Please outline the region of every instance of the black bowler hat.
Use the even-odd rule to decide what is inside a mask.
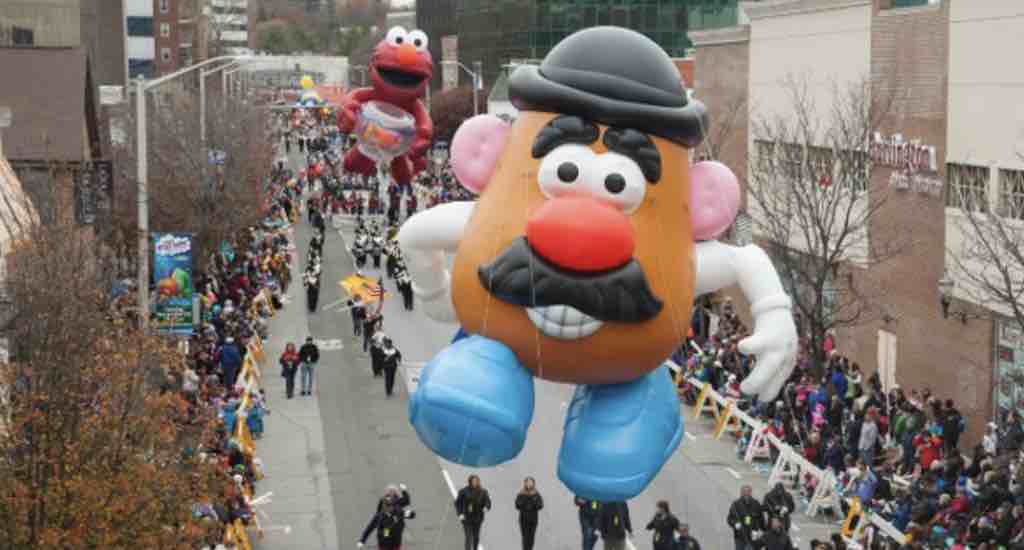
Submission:
[[[619,27],[604,26],[589,28],[572,34],[554,47],[539,66],[521,66],[511,75],[508,93],[514,106],[521,110],[550,112],[579,116],[608,125],[632,128],[693,148],[700,144],[704,137],[708,123],[706,109],[700,101],[688,100],[678,69],[661,47],[641,33]]]

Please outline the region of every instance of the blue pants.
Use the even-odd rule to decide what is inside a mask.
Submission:
[[[316,363],[303,363],[301,367],[301,392],[310,394],[312,390],[314,375],[314,370],[316,366]]]

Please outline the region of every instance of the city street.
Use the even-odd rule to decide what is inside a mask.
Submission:
[[[512,550],[519,547],[518,519],[512,502],[524,476],[533,476],[546,502],[537,536],[538,548],[558,550],[579,548],[579,526],[572,496],[555,477],[564,411],[574,388],[538,380],[534,419],[525,450],[516,460],[492,469],[473,470],[439,460],[420,443],[407,421],[407,391],[414,391],[421,367],[453,337],[457,327],[431,321],[418,311],[405,312],[393,282],[386,279],[387,298],[383,307],[384,329],[404,355],[403,379],[394,398],[385,399],[382,379],[374,379],[360,341],[353,339],[350,315],[335,304],[345,296],[337,282],[355,270],[344,243],[352,237],[350,223],[338,230],[329,225],[324,252],[320,313],[307,315],[303,289],[296,281],[289,292],[292,304],[273,321],[269,358],[274,359],[288,340],[300,343],[309,333],[321,344],[322,358],[315,396],[284,401],[276,364],[268,367],[267,384],[274,410],[261,451],[269,476],[262,486],[276,494],[267,510],[274,525],[288,524],[292,532],[273,531],[267,535],[263,548],[353,548],[384,487],[390,483],[406,483],[419,517],[410,522],[404,547],[418,549],[461,548],[462,534],[451,501],[470,473],[479,474],[495,505],[484,524],[482,540],[485,550]],[[736,458],[735,441],[727,436],[718,442],[711,437],[711,419],[692,420],[689,407],[682,409],[688,433],[680,449],[645,493],[629,503],[634,529],[634,548],[649,548],[649,535],[643,529],[653,513],[655,502],[664,498],[705,548],[730,548],[732,535],[725,522],[727,511],[742,485],[750,483],[759,499],[767,489],[767,475],[748,468]],[[835,525],[798,517],[793,537],[804,541],[825,536]],[[298,253],[294,269],[301,269],[312,228],[304,221],[294,227]],[[376,279],[380,272],[368,266],[363,273]],[[292,166],[298,168],[299,158],[293,154]]]

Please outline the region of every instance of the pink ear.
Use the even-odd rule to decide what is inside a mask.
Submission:
[[[497,116],[486,114],[476,116],[464,122],[455,133],[450,149],[451,166],[456,177],[463,186],[478,195],[487,185],[505,145],[511,125]]]
[[[690,166],[690,204],[695,240],[701,241],[714,239],[722,234],[733,222],[737,214],[740,203],[740,191],[737,178],[729,168],[720,162],[712,161],[703,161]]]

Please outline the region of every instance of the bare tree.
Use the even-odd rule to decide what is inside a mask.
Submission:
[[[877,215],[889,203],[889,187],[871,184],[874,171],[868,148],[872,135],[879,129],[893,102],[891,97],[873,97],[870,83],[865,80],[846,86],[832,85],[826,105],[816,105],[808,79],[791,77],[781,83],[789,103],[781,114],[756,115],[751,123],[754,147],[747,187],[755,236],[761,238],[785,281],[791,285],[789,289],[804,334],[808,336],[819,365],[825,360],[822,345],[828,330],[867,322],[883,313],[875,301],[879,293],[871,284],[856,284],[856,266],[874,265],[887,261],[909,246],[909,227],[888,225]]]
[[[748,104],[745,94],[731,93],[723,97],[714,99],[714,105],[707,105],[713,112],[709,126],[705,131],[705,139],[695,153],[699,160],[723,160],[723,154],[739,140],[744,138],[741,131],[746,121]]]
[[[948,191],[959,195],[950,198],[949,203],[958,206],[961,214],[957,222],[961,237],[958,248],[949,250],[955,278],[967,283],[960,287],[974,302],[991,310],[1006,314],[1020,329],[1024,331],[1024,179],[1019,172],[1006,172],[1000,177],[1003,188],[997,200],[996,210],[992,211],[986,195],[972,195],[969,189],[958,186]],[[980,189],[986,189],[987,180]]]
[[[198,107],[194,97],[178,93],[167,105],[151,110],[149,155],[150,227],[153,231],[180,231],[193,233],[197,257],[206,257],[218,244],[240,228],[257,222],[261,212],[263,184],[271,165],[273,150],[265,111],[250,104],[231,99],[211,98],[208,106],[205,145],[201,138]],[[127,243],[123,248],[130,252],[135,239],[136,215],[134,171],[125,169],[134,166],[133,142],[121,150],[117,163],[122,170],[114,191],[118,242]]]

